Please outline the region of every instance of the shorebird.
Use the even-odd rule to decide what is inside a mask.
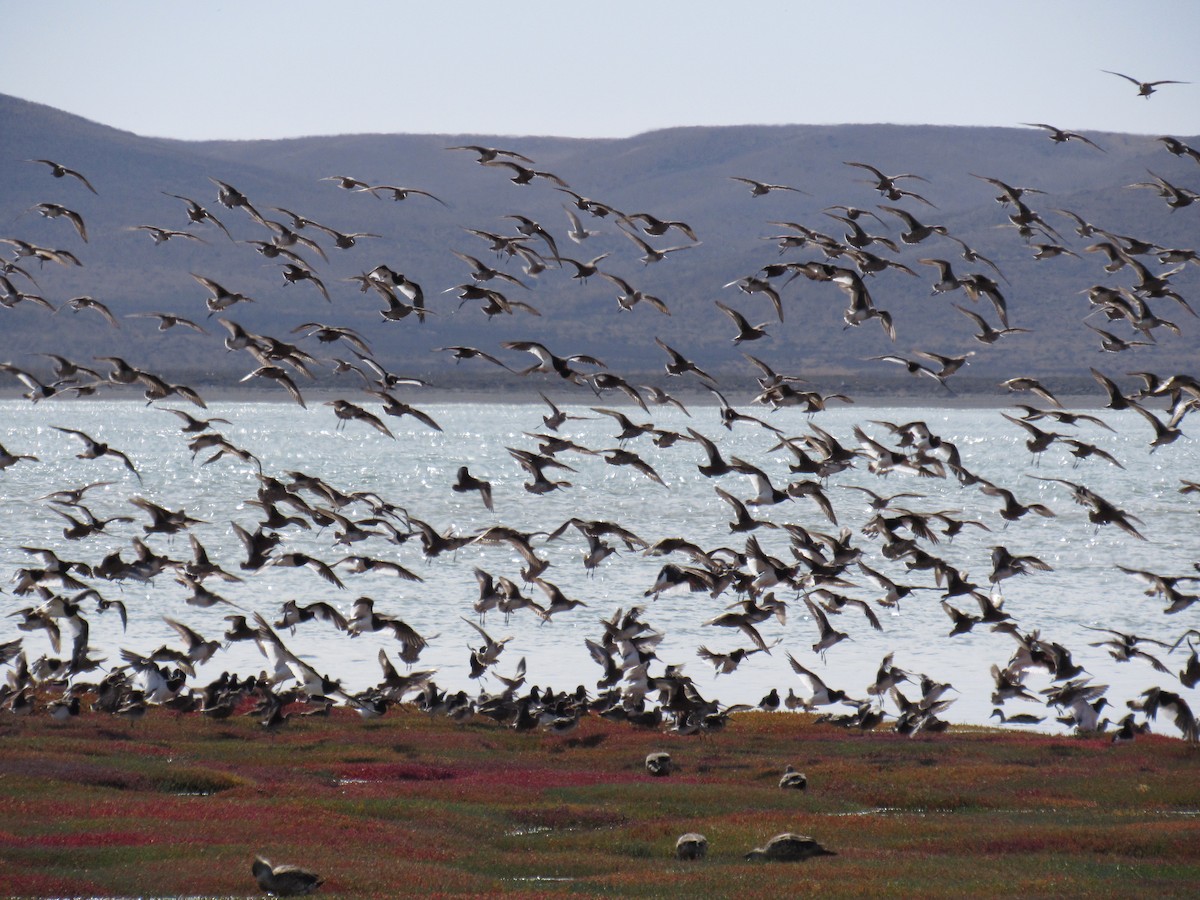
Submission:
[[[818,706],[832,705],[847,699],[845,692],[839,689],[830,689],[821,678],[798,662],[789,652],[787,655],[789,663],[794,671],[807,683],[809,690],[809,698],[803,702],[804,709],[810,711]]]
[[[21,461],[40,461],[36,455],[13,453],[0,444],[0,471],[1,471]],[[59,511],[54,510],[65,517],[69,518]]]
[[[875,167],[868,164],[857,162],[843,162],[846,165],[863,169],[875,176],[874,187],[882,195],[893,202],[901,200],[905,196],[909,196],[931,206],[933,205],[926,199],[917,194],[899,189],[895,182],[902,179],[913,179],[928,183],[928,179],[915,174],[907,173],[888,176]]]
[[[666,372],[672,376],[681,376],[686,372],[694,372],[708,383],[716,384],[716,379],[677,350],[672,348],[658,337],[654,337],[654,343],[666,354],[671,358],[666,365]]]
[[[217,226],[232,241],[234,240],[231,234],[221,221],[198,202],[188,197],[163,191],[165,195],[181,200],[187,205],[187,215],[189,224],[199,224],[205,222],[210,222]]]
[[[896,333],[892,317],[889,312],[875,307],[869,292],[860,275],[852,270],[840,270],[830,280],[837,284],[850,299],[850,306],[846,309],[843,317],[847,328],[857,326],[872,319],[878,319],[885,333],[891,341],[895,341]]]
[[[470,491],[478,491],[485,507],[490,511],[494,511],[492,495],[492,486],[490,482],[476,478],[469,472],[468,467],[464,465],[459,467],[452,489],[457,493],[464,493]]]
[[[52,176],[56,178],[61,178],[65,176],[69,176],[78,180],[94,194],[98,194],[88,179],[83,175],[77,171],[52,160],[46,159],[34,159],[29,161],[46,165],[50,168]]]
[[[1173,723],[1180,731],[1187,742],[1194,744],[1200,741],[1200,723],[1184,698],[1177,693],[1163,690],[1157,687],[1152,687],[1142,693],[1142,701],[1127,701],[1129,706],[1143,710],[1147,718],[1156,719],[1158,711],[1161,709],[1171,714]]]
[[[903,366],[910,375],[917,376],[924,375],[936,381],[947,391],[953,392],[945,382],[945,376],[935,369],[918,362],[899,355],[889,354],[878,356],[870,357],[871,360],[885,361]]]
[[[646,769],[652,776],[659,777],[665,777],[678,769],[672,761],[670,754],[664,751],[657,751],[651,753],[646,756],[644,763]]]
[[[640,258],[643,263],[647,265],[664,260],[668,254],[693,248],[699,244],[695,243],[684,245],[679,245],[663,248],[655,248],[639,236],[622,228],[621,232],[638,246],[643,254]]]
[[[210,316],[216,312],[223,311],[240,302],[251,302],[252,298],[238,292],[230,291],[212,279],[195,273],[191,273],[193,278],[210,292],[210,296],[206,301],[206,305],[210,312]]]
[[[751,276],[726,283],[723,287],[730,287],[736,285],[743,293],[750,294],[758,293],[765,295],[771,302],[781,323],[784,317],[781,297],[774,287],[767,279]]]
[[[972,176],[987,182],[1002,192],[995,198],[996,202],[1006,205],[1018,202],[1025,193],[1045,194],[1045,191],[1033,188],[1010,185],[997,178],[979,175],[972,172]]]
[[[546,179],[563,188],[569,187],[568,183],[552,172],[536,170],[531,167],[527,167],[506,159],[478,160],[484,166],[505,168],[513,173],[509,180],[516,185],[529,185],[534,178]]]
[[[881,205],[879,208],[894,215],[903,221],[907,230],[901,233],[901,240],[907,244],[918,244],[934,234],[947,235],[948,231],[945,226],[939,225],[928,226],[923,224],[910,213],[897,207]]]
[[[827,849],[811,837],[789,832],[777,835],[771,839],[762,847],[752,849],[745,855],[745,859],[759,861],[803,861],[814,857],[828,855],[837,855],[836,852]]]
[[[1148,188],[1156,191],[1160,197],[1164,199],[1171,210],[1179,209],[1190,205],[1200,199],[1200,192],[1173,184],[1151,171],[1147,170],[1153,180],[1152,182],[1138,182],[1126,186],[1132,188]]]
[[[89,296],[81,296],[70,299],[64,306],[69,307],[74,313],[86,310],[93,310],[99,314],[114,328],[120,329],[118,321],[107,305]]]
[[[29,389],[23,396],[34,403],[47,398],[55,396],[60,390],[57,384],[45,384],[29,372],[9,363],[0,363],[0,371],[10,372]]]
[[[514,158],[530,164],[534,164],[533,160],[513,150],[477,145],[460,145],[444,148],[448,150],[468,150],[474,152],[477,156],[477,163],[484,164],[493,161],[502,156]]]
[[[1063,479],[1030,475],[1026,476],[1043,481],[1059,483],[1069,488],[1076,503],[1089,508],[1088,520],[1097,526],[1113,524],[1130,535],[1144,541],[1147,540],[1137,529],[1133,523],[1144,524],[1142,520],[1136,516],[1119,509],[1109,501],[1083,485]]]
[[[650,236],[661,236],[671,229],[676,229],[686,235],[689,240],[698,243],[696,235],[691,226],[682,221],[661,219],[647,212],[625,214],[622,219],[632,224],[641,222],[641,231]]]
[[[704,859],[708,850],[708,842],[705,836],[698,833],[690,832],[682,835],[676,840],[675,853],[677,859],[687,861]]]
[[[606,272],[599,272],[600,275],[620,289],[621,293],[617,298],[618,307],[625,311],[630,311],[640,302],[645,301],[663,315],[671,315],[669,308],[661,299],[634,288],[629,282],[622,278]]]
[[[1157,138],[1159,142],[1163,143],[1167,150],[1174,155],[1179,156],[1185,156],[1190,158],[1195,162],[1200,163],[1200,151],[1189,146],[1176,138],[1168,136]]]
[[[244,382],[257,377],[265,378],[274,381],[283,386],[298,404],[303,408],[307,408],[303,397],[294,381],[283,368],[275,365],[262,365],[241,378],[239,382]]]
[[[787,191],[801,193],[807,193],[794,187],[786,185],[764,182],[744,177],[736,176],[728,176],[733,180],[745,184],[749,186],[751,194],[756,197],[763,196],[773,191]]]
[[[127,469],[141,481],[141,476],[127,455],[103,442],[95,439],[82,431],[58,426],[52,426],[55,430],[78,437],[84,443],[84,448],[76,457],[80,459],[97,459],[103,456],[111,456],[121,461]]]
[[[931,295],[935,295],[960,289],[963,283],[960,279],[954,276],[951,263],[947,260],[935,258],[923,258],[918,260],[919,263],[936,267],[939,273],[938,281],[932,285]]]
[[[807,779],[804,773],[796,771],[792,765],[788,765],[779,781],[779,785],[780,789],[806,790],[807,786]]]
[[[1020,392],[1029,391],[1039,396],[1056,407],[1063,408],[1063,404],[1056,398],[1052,392],[1036,379],[1028,376],[1017,376],[1005,380],[999,384],[1011,392]]]
[[[348,421],[360,421],[367,424],[379,432],[393,439],[396,437],[379,418],[365,409],[353,403],[340,398],[324,402],[331,407],[339,421],[335,430],[341,430]]]
[[[1070,140],[1077,140],[1087,144],[1102,152],[1106,152],[1100,146],[1081,134],[1061,129],[1055,126],[1043,123],[1035,123],[1025,122],[1021,124],[1031,127],[1037,127],[1047,130],[1049,139],[1056,143],[1064,143]]]
[[[397,202],[405,200],[411,195],[424,196],[434,200],[444,206],[448,206],[442,199],[427,191],[415,188],[386,184],[368,185],[354,189],[359,192],[366,191],[377,197],[382,193],[391,194],[390,199]]]
[[[732,343],[736,344],[746,341],[756,340],[769,335],[765,328],[766,322],[753,325],[740,313],[716,299],[715,305],[733,321],[738,330],[736,335],[732,339]]]
[[[552,256],[556,261],[559,257],[556,241],[547,229],[539,223],[525,215],[517,214],[508,214],[502,217],[517,221],[517,229],[519,233],[527,237],[537,237],[543,240],[551,252]],[[518,248],[522,245],[517,244]]]
[[[324,232],[334,239],[334,245],[339,249],[349,249],[355,246],[359,238],[381,238],[380,234],[368,232],[354,232],[350,233],[342,232],[316,222],[309,222],[310,225]]]
[[[576,273],[570,277],[580,281],[581,284],[586,282],[589,277],[597,274],[601,274],[597,264],[611,255],[607,252],[597,256],[586,262],[582,262],[569,257],[561,256],[559,261],[569,263],[576,268]]]
[[[1138,89],[1138,96],[1148,99],[1155,90],[1158,85],[1167,84],[1188,84],[1188,82],[1173,80],[1160,80],[1149,82],[1141,81],[1125,74],[1109,70],[1102,70],[1103,72],[1120,77],[1136,85]]]
[[[1013,491],[980,479],[981,485],[979,489],[985,495],[998,497],[1004,502],[998,513],[1006,522],[1017,521],[1031,511],[1044,518],[1053,518],[1057,515],[1050,509],[1041,503],[1022,504],[1017,500]]]
[[[577,214],[569,207],[565,205],[563,207],[570,223],[570,227],[567,233],[569,238],[576,244],[581,244],[583,241],[600,233],[589,229],[585,227]]]
[[[536,372],[558,375],[562,378],[578,384],[582,383],[583,373],[571,367],[571,363],[580,362],[602,368],[605,364],[600,360],[582,353],[564,357],[557,356],[542,344],[535,341],[505,341],[500,344],[504,349],[508,349],[531,353],[539,362],[517,373],[524,375]]]
[[[157,331],[166,331],[177,326],[182,326],[202,334],[209,334],[201,325],[185,317],[171,313],[157,312],[127,313],[124,318],[150,318],[158,321]]]
[[[274,865],[261,856],[256,856],[252,865],[252,872],[260,889],[269,894],[277,896],[298,896],[310,894],[323,884],[324,880],[314,872],[292,865]]]
[[[327,302],[332,302],[328,291],[324,283],[316,274],[306,267],[292,263],[285,263],[283,269],[283,276],[285,285],[295,284],[301,281],[308,281],[318,289]]]
[[[86,243],[88,242],[87,229],[82,215],[77,212],[59,204],[47,202],[42,202],[31,208],[46,218],[66,218],[73,225],[81,239]]]

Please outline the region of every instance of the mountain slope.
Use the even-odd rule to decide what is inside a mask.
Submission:
[[[1155,328],[1156,344],[1115,356],[1099,352],[1099,338],[1082,320],[1127,338],[1141,337],[1124,322],[1104,323],[1082,292],[1094,285],[1129,286],[1136,282],[1130,268],[1106,273],[1104,255],[1085,249],[1105,238],[1077,235],[1063,208],[1109,231],[1169,247],[1194,246],[1200,203],[1173,211],[1153,191],[1126,187],[1155,173],[1178,185],[1200,186],[1200,167],[1170,154],[1151,135],[1089,134],[1104,152],[1074,141],[1056,146],[1042,130],[874,125],[677,128],[616,140],[509,138],[506,145],[568,183],[572,191],[622,210],[688,223],[699,242],[650,265],[612,217],[596,218],[571,207],[596,234],[579,246],[567,238],[567,194],[545,177],[514,186],[509,168],[476,164],[474,152],[445,148],[501,140],[469,135],[349,135],[276,141],[188,142],[144,138],[1,95],[0,114],[8,124],[0,136],[0,236],[75,253],[82,267],[16,259],[38,283],[9,274],[17,290],[41,295],[61,311],[53,315],[27,301],[1,311],[0,358],[46,373],[30,353],[51,352],[82,360],[114,354],[177,379],[224,380],[254,368],[249,356],[223,351],[225,332],[205,306],[207,292],[189,273],[201,274],[254,299],[220,314],[254,332],[296,342],[295,327],[315,321],[355,328],[369,340],[374,356],[390,368],[451,385],[466,376],[490,379],[499,371],[479,363],[456,366],[438,347],[471,344],[503,357],[514,369],[531,361],[500,346],[506,340],[538,340],[561,354],[589,353],[628,377],[664,379],[656,336],[734,383],[758,373],[743,360],[743,351],[821,383],[904,390],[937,399],[943,389],[871,357],[927,350],[946,355],[975,354],[953,384],[988,389],[1013,373],[1090,384],[1089,366],[1115,370],[1196,371],[1197,322],[1171,297],[1151,299],[1153,311],[1182,329]],[[831,259],[815,244],[781,251],[774,236],[795,232],[792,222],[843,241],[848,229],[825,211],[836,204],[876,212],[858,220],[868,232],[896,241],[896,253],[877,243],[869,250],[909,266],[915,277],[895,268],[867,278],[872,300],[895,319],[895,344],[875,322],[845,328],[846,294],[829,281],[772,279],[784,306],[781,324],[765,295],[740,293],[732,283],[774,263],[820,261],[849,267],[847,256]],[[1012,324],[1032,330],[985,346],[972,339],[973,324],[951,305],[967,306],[998,324],[991,305],[956,292],[931,297],[937,271],[919,259],[946,258],[958,274],[995,271],[960,258],[961,245],[937,234],[912,247],[901,243],[902,222],[878,204],[905,209],[925,224],[940,225],[997,264]],[[274,233],[241,211],[219,205],[213,178],[237,186],[267,220],[290,222],[280,207],[344,232],[367,232],[348,250],[335,249],[328,234],[306,228],[329,258],[297,248],[330,291],[330,303],[309,283],[285,284],[280,260],[265,259],[247,241],[270,241]],[[536,279],[523,273],[520,258],[501,258],[468,229],[515,235],[518,214],[549,229],[561,254],[583,261],[607,253],[599,268],[666,302],[669,318],[645,303],[621,310],[614,284],[603,278],[575,279],[571,263],[558,268],[544,240],[529,239],[550,265]],[[384,264],[422,285],[430,316],[385,322],[380,297],[346,280]],[[457,286],[472,282],[469,267],[453,250],[520,279],[528,288],[497,279],[485,283],[540,312],[485,317],[477,300],[459,301]],[[1007,219],[1013,208],[993,201],[998,191],[971,173],[1042,191],[1022,198],[1060,237],[1021,238]],[[221,220],[237,243],[209,223],[189,228],[205,243],[178,238],[156,246],[137,225],[187,229],[184,203],[172,194],[196,199]],[[415,194],[400,202],[339,188],[332,175],[422,189],[446,202]],[[912,173],[896,184],[927,199],[884,200],[851,162],[869,163],[889,174]],[[738,309],[754,324],[766,322],[767,338],[735,346],[735,326],[713,301]],[[180,328],[157,332],[153,320],[122,317],[149,311],[180,314],[205,325],[207,336]],[[90,241],[84,243],[64,218],[42,218],[31,206],[58,202],[84,216]],[[33,158],[56,159],[86,174],[100,194],[94,196],[72,178],[54,180]],[[67,301],[85,294],[108,305],[122,324],[114,330],[91,310],[73,312]],[[1183,298],[1197,297],[1198,268],[1189,265],[1170,281]],[[659,249],[694,243],[675,227],[662,236],[638,235]],[[734,175],[796,187],[756,197]],[[1036,243],[1061,243],[1075,254],[1035,260]],[[304,346],[318,356],[350,354],[342,344],[315,346]],[[1156,273],[1171,269],[1147,254],[1138,258]]]

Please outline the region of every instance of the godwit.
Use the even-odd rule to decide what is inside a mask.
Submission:
[[[829,855],[837,855],[834,851],[828,850],[811,837],[788,832],[776,835],[763,847],[752,849],[744,858],[748,860],[777,861],[802,861],[816,856]]]

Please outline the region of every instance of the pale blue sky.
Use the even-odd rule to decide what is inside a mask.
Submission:
[[[875,122],[1014,126],[1022,122],[1046,122],[1069,130],[1200,135],[1200,1],[1082,0],[784,2],[780,0],[647,0],[480,2],[421,2],[278,0],[176,3],[163,0],[0,0],[5,45],[0,60],[0,91],[141,134],[180,138],[257,138],[363,132],[526,134],[617,138],[668,126]],[[1148,100],[1138,97],[1135,86],[1102,70],[1116,70],[1146,81],[1174,79],[1196,83],[1163,86]]]

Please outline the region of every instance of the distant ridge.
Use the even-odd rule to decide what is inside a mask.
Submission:
[[[314,320],[348,326],[365,335],[381,363],[446,385],[492,380],[497,371],[453,360],[433,348],[468,344],[495,352],[503,340],[536,339],[567,353],[588,353],[629,377],[662,379],[666,358],[652,340],[656,335],[712,371],[754,387],[744,351],[816,381],[940,398],[939,387],[870,357],[925,349],[948,355],[976,352],[953,384],[986,392],[1014,372],[1088,385],[1088,366],[1184,372],[1197,366],[1197,322],[1170,298],[1154,300],[1155,311],[1183,331],[1155,330],[1156,344],[1114,356],[1101,353],[1084,291],[1092,285],[1128,286],[1130,273],[1104,271],[1105,256],[1085,249],[1103,238],[1078,236],[1062,208],[1114,233],[1177,249],[1195,245],[1200,204],[1172,212],[1153,191],[1126,187],[1156,174],[1181,185],[1200,187],[1200,167],[1168,153],[1156,136],[1088,133],[1106,152],[1073,143],[1059,146],[1038,129],[886,125],[679,127],[618,139],[364,134],[257,141],[183,141],[142,137],[37,104],[0,94],[0,236],[73,252],[83,264],[80,268],[20,261],[37,281],[36,288],[16,277],[13,284],[58,306],[88,294],[110,306],[122,328],[68,307],[53,315],[26,302],[0,311],[0,359],[32,366],[31,353],[53,352],[80,359],[113,354],[177,378],[221,379],[246,370],[246,360],[219,347],[226,334],[204,306],[206,293],[188,273],[202,273],[254,299],[226,313],[248,330],[296,341],[295,326]],[[835,284],[776,279],[785,315],[779,324],[766,297],[725,286],[781,261],[829,261],[815,245],[781,252],[772,238],[790,221],[843,240],[845,225],[824,213],[832,205],[857,206],[880,215],[859,224],[898,243],[895,255],[878,244],[870,249],[907,264],[917,277],[893,269],[868,278],[871,295],[897,322],[894,345],[875,324],[844,329],[846,298]],[[332,304],[304,282],[285,286],[280,265],[207,225],[190,228],[206,242],[175,240],[156,247],[138,224],[185,230],[184,204],[169,193],[197,199],[222,220],[238,241],[269,240],[271,233],[238,210],[221,207],[212,178],[237,186],[267,218],[287,220],[278,206],[345,232],[373,233],[345,251],[315,231],[329,261],[300,250],[330,291]],[[544,178],[516,187],[503,168],[477,165],[473,153],[444,149],[465,144],[511,147],[564,180],[578,193],[621,209],[689,223],[700,243],[650,265],[610,218],[594,218],[572,208],[597,235],[578,246],[567,237],[569,195]],[[877,204],[901,206],[925,222],[940,224],[999,265],[1012,324],[1031,329],[986,348],[972,339],[972,325],[952,302],[996,319],[986,300],[973,303],[960,292],[930,296],[937,272],[917,259],[947,258],[958,272],[991,271],[958,258],[959,245],[938,237],[909,248],[898,242],[903,226]],[[666,302],[669,318],[644,303],[622,311],[614,284],[597,276],[580,285],[570,265],[527,277],[518,258],[500,258],[467,229],[515,235],[512,214],[532,218],[550,230],[562,255],[584,260],[608,253],[602,268]],[[1040,260],[1010,225],[994,189],[971,172],[1047,192],[1025,197],[1075,255]],[[486,317],[475,299],[460,303],[454,287],[472,280],[455,249],[515,276],[531,289],[504,283],[503,292],[541,312]],[[380,298],[346,280],[382,264],[422,285],[430,316],[385,322]],[[883,200],[849,160],[926,178],[900,183],[936,205]],[[337,188],[332,174],[429,191],[447,206],[415,194],[400,202]],[[735,346],[733,325],[713,304],[718,300],[769,326],[767,339]],[[177,313],[202,323],[211,336],[154,331],[152,320],[123,317],[145,311]],[[88,223],[86,244],[63,219],[43,218],[30,208],[46,201],[72,208]],[[87,174],[99,196],[25,159],[54,158]],[[1181,296],[1200,302],[1200,267],[1190,265],[1170,280]],[[755,197],[734,175],[797,187]],[[646,240],[660,247],[692,243],[676,230]],[[325,358],[347,351],[323,346],[309,350]],[[1146,258],[1156,272],[1171,268]]]

